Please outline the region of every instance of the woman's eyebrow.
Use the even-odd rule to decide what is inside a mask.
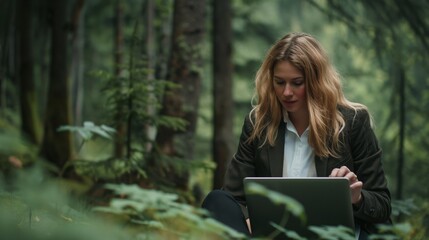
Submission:
[[[297,76],[289,79],[293,81],[294,80],[300,80],[304,78],[303,76]],[[273,79],[276,80],[286,80],[284,78],[277,76],[273,76]]]

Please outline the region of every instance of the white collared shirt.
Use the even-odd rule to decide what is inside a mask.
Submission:
[[[314,149],[308,143],[309,130],[308,126],[301,136],[299,136],[295,127],[286,114],[284,114],[284,120],[286,125],[285,138],[284,152],[283,167],[283,177],[317,177],[315,165]]]
[[[317,173],[315,167],[315,162],[314,151],[312,147],[308,144],[309,127],[299,136],[295,127],[288,117],[286,110],[284,116],[284,124],[286,124],[285,138],[283,170],[282,177],[317,177]],[[355,224],[355,239],[358,240],[359,238],[361,229],[359,224]]]

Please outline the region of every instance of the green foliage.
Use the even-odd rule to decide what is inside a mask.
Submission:
[[[108,161],[98,162],[99,169],[107,170],[113,173],[117,176],[128,172],[135,171],[145,178],[146,174],[145,170],[146,158],[150,153],[146,147],[148,144],[152,145],[154,139],[151,139],[147,130],[148,127],[155,127],[164,126],[176,130],[184,130],[188,123],[180,118],[157,114],[161,106],[160,101],[166,88],[178,88],[178,85],[168,81],[148,78],[148,75],[151,70],[146,68],[144,61],[138,61],[138,63],[130,64],[128,70],[129,74],[125,77],[116,77],[102,71],[93,72],[106,83],[103,92],[107,98],[107,103],[109,107],[111,121],[114,126],[118,126],[124,123],[130,133],[126,136],[116,136],[126,138],[127,150],[129,153],[129,159],[124,159],[110,158]],[[87,164],[80,164],[80,166],[92,165],[92,162]],[[94,175],[98,171],[92,171]],[[102,163],[109,163],[107,165]],[[117,166],[113,168],[109,167]]]
[[[393,217],[397,217],[404,214],[409,216],[410,215],[418,209],[418,208],[414,202],[414,199],[413,199],[409,198],[411,199],[399,200],[392,200],[392,215]]]
[[[130,239],[129,233],[122,230],[113,224],[103,221],[92,214],[74,199],[70,198],[67,188],[54,179],[49,178],[44,169],[39,165],[35,165],[30,168],[16,170],[13,178],[4,179],[1,175],[0,194],[0,238],[3,239],[106,239]]]
[[[392,200],[392,214],[393,224],[381,224],[377,225],[378,232],[369,236],[369,239],[375,240],[376,239],[383,239],[390,240],[397,239],[412,240],[423,239],[427,239],[427,235],[424,224],[425,219],[429,216],[429,210],[427,201],[425,201],[421,204],[416,204],[413,199],[408,199],[404,200]]]
[[[251,194],[266,196],[271,201],[276,204],[283,206],[285,210],[287,210],[282,218],[281,222],[277,223],[270,223],[277,229],[271,233],[266,239],[270,239],[275,237],[282,233],[289,237],[293,239],[302,239],[297,233],[290,230],[288,230],[283,227],[287,222],[289,218],[289,213],[297,217],[304,223],[306,220],[305,212],[303,206],[299,202],[292,198],[275,191],[273,191],[259,184],[255,183],[248,184],[248,193]]]
[[[207,170],[211,170],[215,169],[215,165],[216,164],[211,161],[205,160],[199,160],[187,161],[180,157],[168,156],[164,155],[160,155],[159,157],[158,155],[159,162],[158,166],[161,167],[175,166],[175,171],[179,173],[183,173],[189,170],[194,170],[198,169]]]
[[[283,233],[288,239],[300,240],[304,240],[307,239],[301,236],[297,233],[295,231],[289,230],[275,223],[271,223],[271,224],[274,228],[278,230],[279,233]]]
[[[168,116],[160,116],[156,119],[154,119],[154,124],[157,126],[164,126],[169,128],[175,131],[184,131],[186,126],[187,126],[187,122],[184,120],[179,118]]]
[[[97,136],[108,139],[112,139],[112,134],[116,133],[116,130],[108,126],[104,125],[98,126],[94,124],[95,123],[89,121],[85,121],[82,126],[62,126],[57,129],[57,131],[64,131],[77,132],[82,140],[79,151],[81,150],[85,142],[95,138]]]
[[[33,145],[23,138],[19,130],[13,126],[1,120],[0,121],[0,154],[9,155],[16,155],[20,156],[27,155],[33,155],[36,149]]]
[[[402,239],[411,239],[408,237],[411,231],[411,225],[408,223],[398,223],[400,224],[388,225],[379,225],[378,227],[379,233],[377,234],[370,235],[370,239],[372,240],[379,239],[384,239],[388,240],[393,239],[391,240]],[[410,238],[413,239],[415,238]]]
[[[206,236],[221,237],[222,239],[235,238],[244,238],[244,235],[238,233],[207,217],[207,213],[202,209],[196,208],[189,205],[177,202],[178,196],[174,194],[165,193],[154,190],[143,189],[135,185],[114,185],[110,184],[105,187],[111,190],[118,196],[123,196],[125,197],[112,199],[108,207],[96,207],[95,210],[116,214],[130,216],[130,222],[144,229],[149,232],[153,231],[165,238],[194,239],[198,239],[198,237]],[[159,231],[164,231],[164,233],[159,233]]]
[[[407,199],[403,200],[396,200],[392,201],[392,218],[395,224],[393,225],[383,225],[379,226],[380,230],[380,233],[388,236],[391,235],[399,236],[401,240],[402,239],[427,239],[429,236],[428,228],[429,210],[429,202],[425,199],[418,201],[411,199]]]
[[[91,179],[95,181],[100,180],[115,181],[119,179],[123,176],[131,172],[136,172],[143,178],[147,178],[147,174],[145,170],[138,163],[141,158],[133,155],[128,161],[127,159],[111,158],[93,161],[85,159],[76,159],[71,162],[66,166],[68,167],[73,166],[78,174],[83,177]]]
[[[270,190],[263,186],[259,184],[255,183],[252,183],[248,185],[248,193],[251,194],[257,194],[265,196],[270,199],[273,203],[283,206],[295,216],[299,218],[302,222],[305,222],[306,220],[305,212],[302,206],[299,202],[292,198],[284,195],[275,191]]]
[[[88,161],[88,159],[80,158],[69,163],[66,167],[74,166],[80,175],[94,179],[118,179],[125,174],[137,173],[140,177],[147,178],[146,169],[146,162],[147,158],[153,149],[147,146],[154,146],[154,136],[151,136],[150,128],[156,128],[160,126],[165,126],[172,129],[182,131],[187,126],[187,122],[180,118],[160,115],[158,112],[161,106],[160,101],[165,93],[164,88],[174,89],[180,86],[171,82],[153,78],[153,69],[147,68],[147,63],[137,49],[136,43],[144,40],[139,38],[138,27],[138,20],[136,20],[131,38],[132,39],[129,57],[128,65],[116,66],[122,69],[122,74],[114,75],[103,70],[93,71],[91,75],[95,78],[102,81],[104,85],[102,92],[105,97],[109,115],[107,123],[112,126],[126,128],[125,132],[117,132],[115,139],[111,139],[111,134],[115,132],[113,128],[108,127],[105,125],[97,126],[90,122],[84,123],[84,127],[78,127],[62,126],[60,130],[76,131],[83,139],[81,149],[83,144],[93,139],[93,136],[101,136],[110,140],[114,140],[112,144],[120,144],[114,147],[126,149],[126,156],[113,156],[106,159],[100,159],[96,161]],[[117,139],[123,139],[118,142]]]
[[[321,239],[327,239],[348,240],[352,240],[356,239],[354,231],[349,228],[342,226],[326,226],[322,227],[310,226],[309,229],[317,234],[320,238]]]
[[[113,138],[110,136],[117,131],[116,130],[108,126],[104,125],[98,126],[94,124],[95,123],[89,121],[85,121],[82,127],[80,126],[62,126],[57,130],[60,131],[66,131],[77,132],[84,141],[87,141],[93,138],[93,136],[99,136],[109,139]]]
[[[84,177],[88,177],[95,180],[98,179],[116,179],[133,168],[134,158],[129,161],[123,161],[120,159],[110,158],[102,160],[92,161],[85,159],[78,158],[68,162],[67,162],[63,169],[63,172],[69,168],[74,167],[77,173]],[[98,137],[104,138],[108,140],[112,140],[112,136],[117,130],[106,125],[96,125],[92,122],[86,120],[82,126],[62,126],[58,128],[58,131],[66,131],[75,132],[82,138],[81,150],[85,143],[95,140]],[[140,171],[144,177],[146,175],[144,171]]]
[[[6,122],[0,119],[0,173],[7,174],[12,170],[17,168],[21,168],[36,163],[43,164],[45,168],[49,169],[52,172],[58,172],[57,167],[38,157],[38,147],[26,139],[21,133],[17,127]]]
[[[109,205],[102,207],[96,207],[93,212],[91,206],[70,196],[70,185],[66,182],[51,178],[41,164],[35,164],[25,169],[14,169],[12,174],[7,177],[0,175],[0,238],[5,239],[103,239],[110,240],[133,239],[246,239],[243,235],[210,218],[205,210],[180,202],[180,195],[149,189],[144,189],[136,185],[114,184],[106,184],[106,189],[114,196]],[[403,214],[409,213],[410,219],[393,225],[379,225],[380,233],[371,236],[371,239],[424,239],[424,233],[418,232],[421,225],[411,224],[415,215],[416,206],[410,199],[402,202],[394,202],[394,210]],[[250,189],[255,194],[262,194],[268,196],[272,201],[288,208],[295,215],[305,220],[303,215],[304,209],[294,200],[254,184]],[[331,239],[336,236],[340,239],[347,239],[345,230],[340,228],[325,228],[311,228],[323,239]],[[284,234],[292,239],[303,239],[295,233],[273,223],[277,230],[277,234]],[[429,211],[426,205],[425,215],[417,221],[422,221]]]
[[[132,125],[128,127],[134,127],[137,122],[140,127],[147,125],[156,126],[164,126],[179,130],[183,130],[187,124],[183,119],[174,117],[158,115],[158,112],[161,107],[160,101],[165,93],[164,89],[175,89],[181,87],[173,82],[157,79],[153,79],[149,77],[153,69],[147,69],[145,61],[140,59],[136,59],[137,63],[129,64],[126,76],[118,77],[102,71],[92,73],[106,83],[102,91],[106,97],[108,108],[113,125],[116,126],[124,122]],[[135,131],[136,133],[133,132],[134,138],[145,134],[141,132]],[[142,142],[143,146],[146,143]]]
[[[49,177],[40,165],[35,165],[29,169],[17,169],[13,178],[7,178],[9,184],[5,184],[3,176],[0,176],[0,239],[73,239],[77,240],[96,239],[116,240],[129,239],[245,239],[243,235],[208,217],[208,213],[202,209],[178,202],[179,196],[175,194],[165,193],[160,191],[143,189],[136,185],[112,184],[106,185],[106,190],[110,191],[118,198],[113,198],[108,206],[93,208],[71,196],[67,185],[53,178]]]

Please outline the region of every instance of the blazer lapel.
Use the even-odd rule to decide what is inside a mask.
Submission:
[[[276,141],[274,146],[269,146],[268,151],[268,158],[270,166],[271,176],[274,177],[281,177],[283,172],[284,151],[285,137],[285,126],[284,122],[281,122],[280,124],[278,133]]]
[[[327,177],[329,173],[327,172],[328,164],[328,158],[323,158],[316,156],[315,158],[315,162],[316,172],[318,177]]]
[[[281,177],[283,173],[284,153],[285,136],[285,132],[286,128],[284,123],[282,122],[279,127],[278,135],[274,146],[268,146],[268,158],[270,166],[271,176],[274,177]],[[318,177],[327,177],[329,173],[327,171],[329,158],[323,158],[316,156],[315,161],[316,172]]]

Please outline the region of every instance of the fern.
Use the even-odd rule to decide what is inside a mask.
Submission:
[[[157,190],[143,189],[135,185],[127,185],[123,184],[117,185],[113,184],[109,184],[105,187],[111,190],[118,196],[123,196],[125,197],[112,199],[108,207],[97,207],[93,210],[122,215],[127,215],[131,217],[130,222],[138,225],[142,225],[148,228],[147,231],[161,231],[173,238],[182,237],[186,239],[191,239],[206,236],[211,236],[217,239],[245,239],[244,235],[235,231],[212,219],[208,218],[208,213],[204,210],[200,208],[196,208],[190,205],[177,202],[179,198],[176,194],[166,193]]]

